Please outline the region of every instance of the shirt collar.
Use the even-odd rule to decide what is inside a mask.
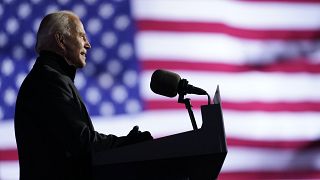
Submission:
[[[68,64],[65,59],[65,58],[58,54],[50,51],[41,51],[39,54],[39,60],[43,62],[45,64],[49,66],[63,74],[68,76],[72,81],[74,81],[76,72],[76,67],[73,66]]]

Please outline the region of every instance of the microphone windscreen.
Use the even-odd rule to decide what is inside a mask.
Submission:
[[[157,69],[152,75],[150,85],[151,90],[155,93],[161,95],[169,97],[175,97],[177,94],[178,90],[178,86],[181,79],[179,75],[175,73],[168,71]]]

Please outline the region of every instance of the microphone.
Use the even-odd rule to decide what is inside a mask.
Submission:
[[[161,95],[169,97],[175,97],[178,93],[179,95],[192,94],[203,95],[207,95],[206,91],[200,88],[190,85],[186,79],[181,79],[181,77],[177,74],[176,73],[164,70],[158,69],[152,75],[150,85],[151,90],[155,93]]]

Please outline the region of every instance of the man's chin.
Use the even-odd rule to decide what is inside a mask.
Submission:
[[[86,66],[86,60],[85,59],[81,59],[77,65],[77,68],[82,68]]]
[[[78,67],[79,68],[84,68],[86,66],[86,62],[82,62],[84,63],[79,64]]]
[[[86,60],[84,59],[78,59],[74,61],[70,61],[69,59],[65,58],[68,64],[75,67],[76,68],[83,68],[86,64]]]

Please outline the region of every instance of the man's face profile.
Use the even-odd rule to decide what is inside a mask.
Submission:
[[[65,56],[71,65],[73,65],[77,68],[81,68],[85,66],[86,64],[86,60],[87,50],[91,48],[90,44],[88,41],[83,25],[79,19],[72,16],[71,20],[75,22],[73,22],[74,26],[71,26],[70,33],[70,35],[66,36],[65,41]]]

